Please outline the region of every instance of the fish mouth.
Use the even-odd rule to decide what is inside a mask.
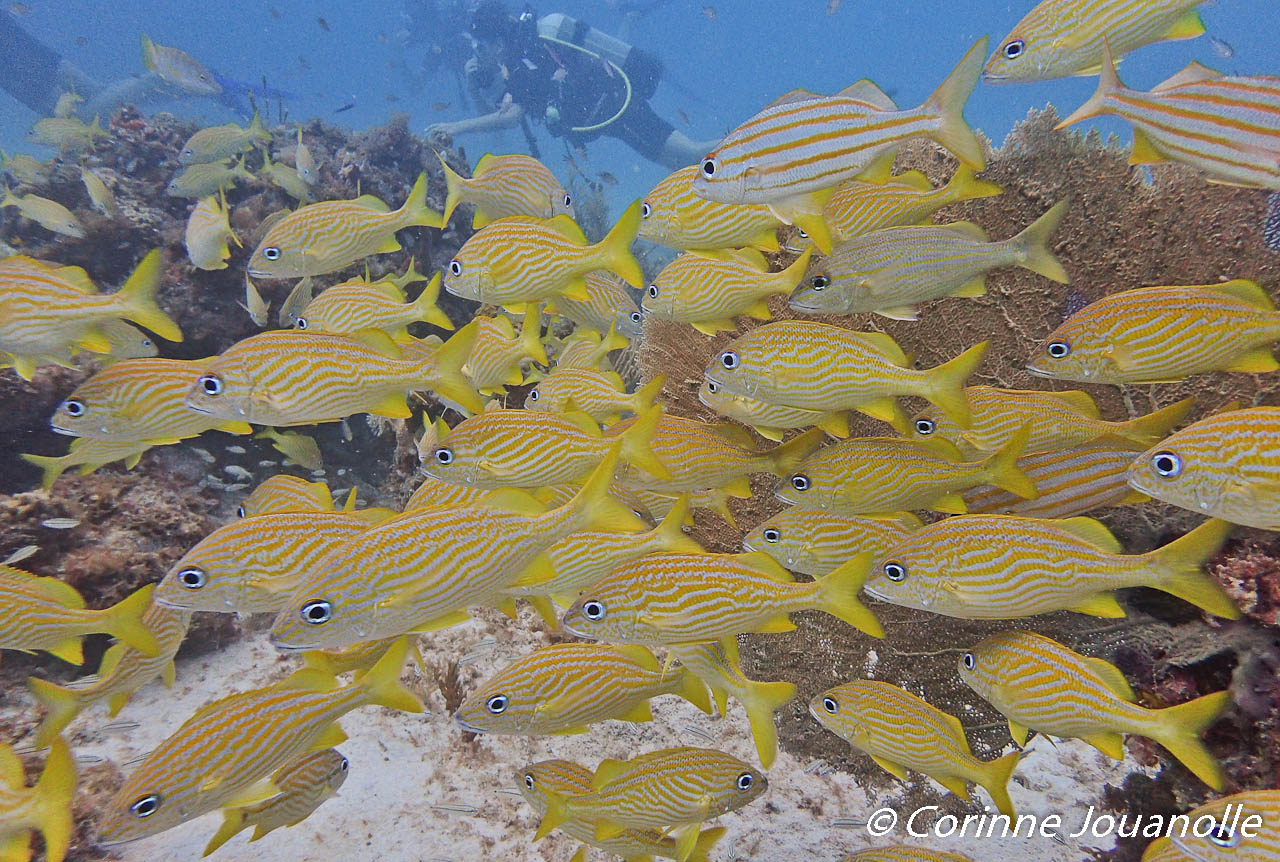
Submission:
[[[586,633],[576,629],[568,623],[562,620],[561,624],[561,628],[564,633],[572,636],[591,640],[595,640],[595,638]]]
[[[982,74],[982,81],[989,83],[1001,83],[1010,79],[1011,76],[992,73],[984,70]]]
[[[212,411],[206,407],[200,406],[190,398],[184,400],[184,406],[198,413],[206,415],[210,415]]]
[[[471,724],[464,719],[459,714],[454,716],[455,721],[463,731],[479,734],[488,732],[485,729]]]
[[[283,652],[294,653],[302,651],[320,649],[320,645],[314,643],[310,644],[283,643],[277,635],[269,635],[268,640],[274,647]]]
[[[1048,370],[1032,362],[1025,365],[1025,370],[1032,374],[1042,378],[1053,379],[1054,375]]]
[[[50,429],[55,433],[67,436],[76,437],[80,436],[76,432],[61,426],[51,423],[50,424]]]

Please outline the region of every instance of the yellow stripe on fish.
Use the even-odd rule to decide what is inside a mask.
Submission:
[[[142,587],[117,604],[105,610],[86,610],[83,598],[72,586],[56,578],[38,576],[17,568],[0,565],[0,649],[12,649],[30,652],[45,651],[76,666],[83,662],[80,638],[88,634],[105,633],[112,635],[149,656],[157,655],[159,644],[142,620],[151,600],[153,585]]]
[[[591,639],[659,645],[715,641],[750,632],[772,633],[795,630],[788,614],[802,610],[822,610],[875,637],[884,636],[879,622],[856,597],[866,575],[869,557],[859,556],[822,579],[799,584],[767,554],[746,554],[655,554],[621,566],[585,592],[563,616],[562,628],[572,635]]]
[[[726,392],[718,384],[704,379],[698,394],[700,402],[721,415],[752,427],[761,436],[774,441],[781,441],[785,430],[817,426],[834,437],[845,438],[849,433],[847,415],[843,412],[825,412],[772,404],[742,395]]]
[[[29,832],[39,830],[45,841],[45,858],[50,862],[62,862],[69,848],[75,824],[72,807],[76,794],[77,779],[75,762],[65,740],[58,736],[54,741],[40,778],[33,787],[27,788],[22,761],[8,744],[0,744],[0,844],[4,849],[8,860],[26,860],[30,858]]]
[[[968,221],[940,226],[916,226],[887,228],[858,236],[836,245],[830,254],[815,261],[788,301],[792,308],[801,312],[849,314],[871,312],[894,319],[916,320],[918,304],[948,296],[973,297],[986,294],[985,277],[990,270],[1017,265],[1060,283],[1070,281],[1066,272],[1047,246],[1051,235],[1066,212],[1067,202],[1058,203],[1014,238],[990,243],[982,230]]]
[[[462,177],[437,153],[446,178],[447,196],[442,221],[447,224],[459,203],[471,203],[474,207],[473,227],[478,229],[498,219],[519,216],[549,219],[561,214],[574,218],[574,211],[571,197],[551,171],[536,158],[524,154],[485,155],[477,162],[471,178]]]
[[[1223,521],[1210,521],[1165,546],[1145,554],[1123,555],[1118,540],[1098,521],[1088,518],[1052,520],[1001,515],[962,515],[937,522],[912,533],[877,559],[865,584],[867,593],[881,600],[942,615],[971,619],[1009,619],[1062,610],[1115,618],[1126,616],[1113,595],[1115,589],[1143,586],[1164,591],[1215,615],[1234,620],[1241,615],[1218,581],[1201,570],[1225,542],[1231,525]]]
[[[682,255],[666,266],[646,289],[642,307],[646,315],[690,323],[699,331],[709,335],[738,328],[733,318],[743,314],[763,321],[772,318],[767,302],[768,296],[790,294],[804,277],[811,253],[808,249],[784,270],[770,273],[768,263],[761,254],[753,249],[744,249],[711,259],[691,252]]]
[[[639,237],[674,249],[703,252],[750,247],[771,252],[779,249],[776,230],[783,223],[767,206],[756,204],[747,205],[727,204],[702,198],[694,192],[694,182],[700,169],[695,165],[679,169],[662,180],[645,196],[641,211]]]
[[[608,271],[598,270],[585,274],[584,281],[587,299],[574,299],[561,294],[554,296],[547,304],[547,313],[563,317],[575,323],[577,327],[591,329],[602,334],[608,333],[611,327],[629,339],[641,335],[643,318],[639,309],[624,283],[619,277]]]
[[[408,650],[408,642],[401,642],[371,669],[348,686],[339,687],[331,675],[306,668],[273,685],[236,694],[206,704],[142,760],[103,809],[98,828],[100,844],[113,845],[153,835],[221,807],[260,801],[279,789],[268,780],[274,772],[310,750],[339,744],[345,737],[336,721],[352,710],[371,704],[413,713],[424,711],[421,702],[398,681]]]
[[[254,277],[273,278],[296,278],[319,275],[341,269],[370,255],[398,251],[401,247],[394,237],[397,231],[410,226],[442,227],[441,215],[427,206],[427,180],[424,172],[418,178],[402,206],[392,211],[378,198],[368,194],[353,200],[332,200],[306,205],[287,215],[269,228],[248,262],[248,274]]]
[[[1180,381],[1191,375],[1215,371],[1268,372],[1280,369],[1268,346],[1280,337],[1280,313],[1262,288],[1254,282],[1241,279],[1214,285],[1145,287],[1111,294],[1085,307],[1047,336],[1036,350],[1027,368],[1036,375],[1055,379],[1093,383],[1147,383]]]
[[[892,177],[883,183],[854,180],[841,184],[832,195],[823,211],[823,217],[834,241],[838,242],[885,228],[928,223],[935,212],[948,205],[969,200],[1000,195],[1004,192],[999,186],[976,178],[973,167],[961,165],[946,186],[934,190],[927,177],[916,170]]]
[[[188,391],[186,405],[210,416],[276,426],[290,426],[332,421],[361,412],[397,418],[411,416],[404,394],[418,390],[432,390],[443,398],[479,413],[483,406],[460,371],[475,338],[476,324],[465,326],[442,345],[426,339],[405,344],[403,359],[393,358],[353,338],[343,335],[290,331],[270,331],[244,339],[208,361],[205,372]]]
[[[1110,53],[1105,48],[1099,88],[1085,104],[1056,127],[1061,128],[1091,117],[1110,114],[1130,122],[1135,129],[1130,164],[1155,164],[1171,161],[1191,166],[1202,173],[1208,181],[1253,188],[1280,190],[1280,77],[1224,76],[1195,62],[1146,93],[1126,88],[1117,76]]]
[[[987,63],[982,77],[989,83],[1040,81],[1076,75],[1097,75],[1102,65],[1104,45],[1108,45],[1117,58],[1133,50],[1154,42],[1193,38],[1205,33],[1196,8],[1205,0],[1041,0],[1002,41]]]
[[[13,207],[24,217],[33,221],[49,231],[74,238],[83,238],[85,234],[84,226],[74,214],[59,202],[32,194],[20,195],[6,189],[0,199],[0,208]]]
[[[615,424],[624,412],[642,414],[652,408],[665,383],[665,375],[661,374],[632,393],[627,393],[622,378],[615,372],[604,372],[591,369],[556,368],[526,394],[525,410],[562,412],[581,411],[596,421],[606,424]]]
[[[1050,736],[1082,739],[1116,761],[1124,758],[1123,734],[1132,733],[1156,740],[1193,773],[1213,789],[1221,791],[1226,782],[1221,768],[1200,740],[1200,736],[1231,703],[1230,691],[1220,691],[1171,708],[1149,709],[1137,705],[1135,695],[1119,669],[1103,660],[1083,656],[1052,640],[1031,632],[1014,630],[990,636],[961,657],[958,668],[962,680],[1008,718],[1012,737],[1023,747],[1030,730]]]
[[[771,403],[820,411],[857,410],[887,422],[901,421],[901,411],[895,398],[904,395],[919,395],[942,409],[960,425],[967,428],[971,417],[964,383],[980,363],[988,343],[975,345],[948,363],[923,371],[910,368],[905,354],[888,334],[873,332],[857,332],[822,323],[784,319],[765,324],[734,340],[711,360],[706,369],[706,379],[730,393],[743,395]]]
[[[243,128],[234,123],[202,128],[192,135],[180,150],[178,160],[183,165],[222,161],[236,156],[260,143],[271,143],[271,134],[262,124],[259,114],[255,111],[249,125]]]
[[[520,217],[504,218],[486,225],[468,239],[450,262],[444,288],[455,295],[485,303],[506,306],[548,299],[559,293],[581,301],[589,298],[582,278],[593,270],[608,269],[636,288],[643,283],[643,275],[629,248],[635,237],[640,218],[640,204],[636,202],[625,210],[608,234],[597,244],[591,246],[574,220],[564,215],[548,220]]]
[[[432,508],[441,508],[476,505],[489,495],[490,489],[454,484],[426,476],[404,505],[403,512],[409,512]]]
[[[250,842],[256,841],[278,828],[293,826],[310,816],[324,801],[336,795],[348,775],[349,762],[338,750],[329,748],[306,754],[276,771],[271,778],[279,793],[260,802],[224,810],[222,825],[204,848],[202,855],[207,856],[245,828],[255,827]]]
[[[1038,495],[1027,500],[993,485],[985,485],[965,491],[961,495],[970,513],[1004,514],[1038,518],[1068,518],[1106,507],[1139,503],[1151,498],[1134,490],[1127,483],[1126,471],[1138,453],[1138,447],[1117,438],[1111,441],[1086,444],[1068,449],[1029,455],[1018,459],[1017,466],[1035,485]]]
[[[155,445],[164,445],[177,441],[132,441],[120,442],[104,441],[87,438],[80,438],[72,441],[68,454],[61,456],[43,456],[31,454],[20,454],[22,460],[42,469],[42,488],[49,489],[66,470],[76,467],[81,475],[89,474],[101,466],[117,461],[124,461],[126,469],[131,469],[137,464],[144,453]]]
[[[1016,816],[1007,788],[1008,781],[1021,756],[1018,752],[986,762],[974,758],[960,721],[900,687],[882,681],[860,680],[836,686],[814,697],[809,704],[809,712],[818,722],[850,743],[853,748],[867,753],[879,765],[901,780],[906,780],[908,769],[924,773],[964,800],[970,800],[966,781],[971,781],[985,788],[1001,813],[1011,818]]]
[[[237,509],[237,517],[244,518],[259,515],[278,513],[329,512],[334,511],[334,503],[330,489],[324,482],[313,482],[287,474],[279,474],[262,481],[245,499]]]
[[[1172,818],[1173,825],[1165,836],[1151,843],[1142,857],[1142,862],[1267,862],[1280,857],[1280,790],[1263,790],[1242,792],[1210,801],[1180,816],[1190,825],[1184,829]],[[1212,818],[1217,824],[1211,829],[1205,829],[1202,818]]]
[[[97,139],[109,137],[109,133],[103,130],[100,124],[99,118],[96,114],[91,122],[86,124],[77,117],[47,117],[37,121],[28,132],[26,139],[32,143],[58,148],[60,154],[71,154],[86,150],[92,150]]]
[[[744,551],[766,553],[787,569],[817,578],[827,575],[855,556],[867,553],[871,559],[879,558],[921,526],[920,519],[906,512],[869,517],[850,516],[827,511],[791,507],[784,510],[747,534],[743,540]]]
[[[526,382],[522,366],[527,361],[548,365],[549,361],[541,341],[541,317],[538,303],[530,302],[525,307],[520,333],[518,337],[510,319],[504,316],[478,316],[472,319],[478,324],[476,339],[464,367],[464,372],[477,390],[484,394],[499,394],[508,386],[519,386]]]
[[[628,338],[619,334],[616,325],[612,325],[603,337],[595,331],[578,329],[562,341],[555,363],[556,368],[587,368],[601,370],[614,370],[608,358],[609,353],[627,348],[629,344]]]
[[[1271,530],[1280,530],[1280,407],[1255,407],[1223,412],[1204,418],[1160,441],[1135,459],[1127,472],[1128,483],[1137,490],[1175,506],[1234,523]]]
[[[233,166],[217,162],[192,164],[173,177],[166,188],[166,195],[191,199],[202,199],[234,187],[237,180],[248,182],[255,179],[254,175],[246,170],[243,155]]]
[[[159,677],[171,688],[176,674],[174,658],[186,635],[191,619],[191,613],[162,605],[155,601],[154,597],[141,619],[144,626],[155,638],[159,648],[155,656],[148,656],[125,643],[114,644],[105,653],[95,676],[64,687],[45,680],[32,677],[27,680],[31,693],[47,711],[34,739],[37,747],[46,748],[82,710],[99,703],[107,703],[109,716],[114,717],[119,713],[135,691]]]
[[[643,646],[568,643],[546,646],[518,659],[472,690],[456,712],[455,719],[464,730],[476,733],[497,733],[535,735],[579,733],[586,730],[588,725],[612,719],[634,722],[652,721],[649,699],[667,694],[678,694],[709,714],[711,710],[706,689],[697,677],[680,668],[667,671],[650,651]]]
[[[384,334],[397,343],[409,343],[412,339],[407,329],[410,324],[421,320],[449,331],[456,328],[437,304],[440,288],[440,276],[438,272],[413,302],[406,302],[403,290],[390,280],[375,283],[361,282],[347,282],[327,288],[300,311],[295,319],[294,328],[307,331],[356,335],[387,352],[388,348],[378,335]]]

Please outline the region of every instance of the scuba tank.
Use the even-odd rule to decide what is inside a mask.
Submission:
[[[660,60],[654,55],[603,32],[579,20],[562,13],[551,13],[540,18],[537,23],[538,35],[543,38],[570,44],[597,55],[621,69],[630,80],[634,96],[643,99],[648,99],[653,95],[662,76],[663,68]]]

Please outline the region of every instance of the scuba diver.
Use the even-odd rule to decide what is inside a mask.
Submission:
[[[561,13],[537,17],[530,7],[514,18],[501,0],[482,0],[472,17],[472,32],[475,54],[464,70],[473,101],[494,107],[492,113],[464,120],[431,125],[426,135],[454,136],[521,126],[536,156],[530,121],[544,123],[550,133],[578,148],[603,135],[617,138],[650,160],[674,170],[697,162],[716,142],[694,142],[655,112],[649,103],[663,73],[659,58]]]
[[[392,42],[394,61],[410,91],[422,91],[429,79],[442,72],[450,72],[456,81],[460,99],[467,99],[464,75],[465,63],[473,56],[469,24],[477,0],[405,0],[399,27],[394,32]]]

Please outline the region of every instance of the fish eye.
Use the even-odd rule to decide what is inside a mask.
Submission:
[[[158,809],[161,802],[161,796],[152,794],[143,797],[134,802],[129,809],[132,814],[140,819],[144,819],[154,814]]]
[[[503,695],[496,695],[489,698],[486,702],[486,707],[491,714],[498,715],[502,714],[507,708],[509,701],[507,696]]]
[[[1226,848],[1234,848],[1240,843],[1241,835],[1224,823],[1220,823],[1206,836],[1209,842],[1219,847]]]
[[[204,571],[197,567],[189,567],[182,570],[178,573],[177,579],[184,587],[194,590],[202,588],[206,582],[206,576]]]
[[[1047,345],[1047,352],[1050,357],[1057,359],[1065,358],[1070,352],[1070,347],[1069,343],[1062,341],[1055,341]]]
[[[571,195],[565,194],[563,198],[563,204],[566,208],[572,206],[572,200]]]
[[[651,298],[657,298],[659,294],[659,287],[655,284],[651,284],[647,290],[648,296]]]
[[[79,417],[83,415],[85,411],[85,407],[82,401],[75,399],[69,399],[64,401],[62,407],[70,417]]]
[[[820,291],[824,289],[830,285],[830,278],[823,275],[813,276],[810,283],[813,290]]]
[[[780,541],[780,531],[775,528],[767,528],[762,532],[762,536],[766,543],[775,544]]]
[[[449,264],[449,269],[452,275],[456,276],[460,276],[463,271],[462,263],[456,259],[452,259]]]
[[[199,378],[198,383],[205,394],[211,396],[219,396],[223,391],[223,384],[220,378],[215,375],[204,375]]]
[[[320,625],[328,622],[331,618],[331,605],[328,601],[320,600],[315,600],[307,603],[302,606],[300,614],[303,621],[311,625]]]
[[[308,325],[306,319],[299,317],[295,323],[295,328],[299,330],[306,330]]]
[[[799,237],[803,239],[809,239],[809,234],[805,230],[801,228],[797,228],[797,232]]]
[[[648,202],[644,202],[642,205],[641,212],[642,218],[649,218],[652,212],[652,208]]]
[[[587,601],[583,606],[583,612],[587,619],[593,621],[599,621],[605,616],[606,610],[603,603],[595,600]]]
[[[190,148],[183,149],[183,156],[189,157],[194,156],[194,150]]]
[[[143,338],[141,344],[145,347],[150,347],[154,345],[151,340],[147,338]]]
[[[721,364],[725,369],[732,370],[736,369],[740,363],[739,355],[733,351],[726,351],[721,354],[720,360]]]
[[[829,696],[825,696],[822,701],[823,707],[829,714],[836,714],[839,710],[839,705],[836,699]]]
[[[434,452],[434,456],[439,464],[446,465],[451,464],[454,458],[451,448],[445,447],[439,447]]]
[[[237,518],[246,518],[246,511],[243,505],[237,507]]]
[[[263,257],[269,261],[275,261],[279,259],[281,255],[280,248],[273,246],[268,246],[263,251]]]
[[[902,564],[894,561],[884,563],[883,570],[886,577],[891,581],[896,583],[904,581],[907,575],[905,568]]]
[[[962,660],[963,666],[966,670],[973,670],[976,665],[976,660],[974,654],[970,652],[966,652],[963,656]]]
[[[718,161],[714,158],[709,157],[703,160],[701,167],[702,173],[705,177],[712,177],[717,171],[719,167]]]
[[[914,426],[916,432],[922,436],[927,436],[933,433],[936,429],[936,425],[933,420],[925,418],[915,419]]]
[[[534,402],[538,401],[540,396],[538,389],[535,388],[529,392],[528,396],[529,400]]]
[[[344,772],[348,771],[349,765],[349,761],[346,757],[342,757],[339,769]]]
[[[524,783],[527,788],[531,790],[534,789],[535,783],[535,779],[532,773],[526,773],[524,776]]]
[[[738,790],[746,792],[754,785],[754,778],[752,774],[748,773],[741,773],[738,777],[735,783]]]
[[[719,392],[719,385],[712,381],[707,381],[708,393],[715,394]]]
[[[1025,49],[1025,44],[1023,40],[1016,40],[1008,43],[1003,47],[1002,52],[1005,57],[1010,60],[1015,59],[1023,54]]]
[[[802,492],[807,491],[810,487],[810,480],[805,474],[794,474],[789,481],[794,490]]]
[[[635,311],[630,314],[630,318],[633,323],[640,324],[642,321],[642,317],[641,312]]]
[[[1151,463],[1156,473],[1163,478],[1175,478],[1182,472],[1183,466],[1181,458],[1173,452],[1166,450],[1161,450],[1152,456]]]

